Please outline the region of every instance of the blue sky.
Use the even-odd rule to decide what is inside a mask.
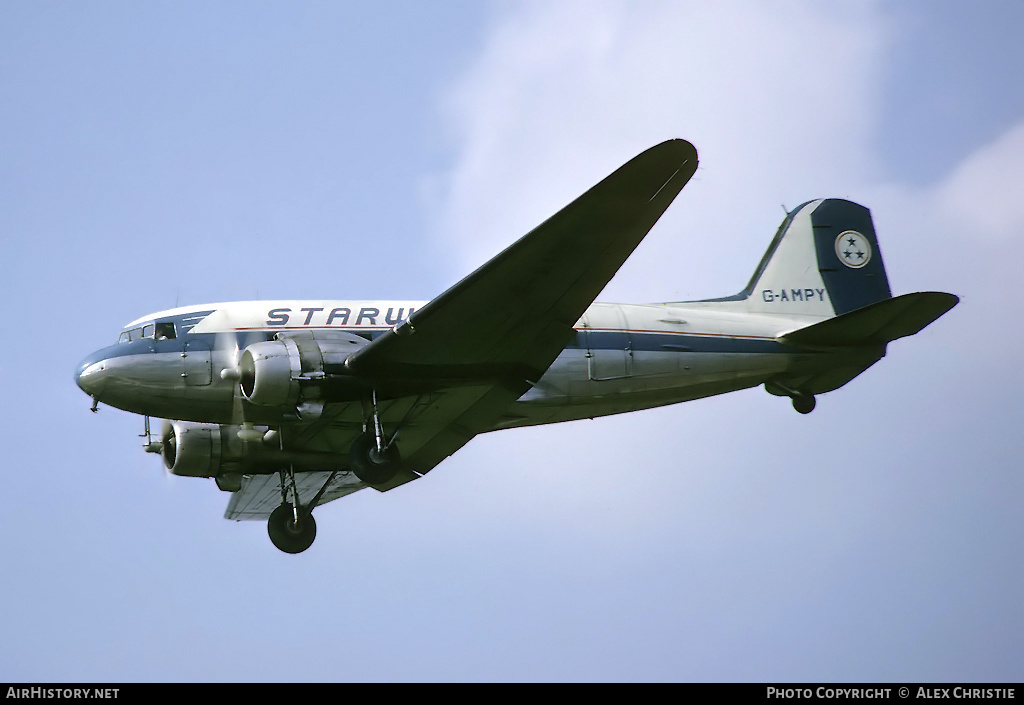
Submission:
[[[5,245],[0,284],[11,324],[0,368],[7,393],[0,433],[8,473],[0,514],[6,637],[0,647],[0,676],[9,681],[493,680],[842,681],[1019,681],[1024,670],[1020,440],[1022,317],[1015,252],[1024,231],[1024,89],[1023,6],[1016,2],[718,2],[48,3],[1,1],[0,22],[0,229]],[[174,305],[254,298],[431,298],[644,148],[671,137],[689,138],[701,153],[701,170],[600,298],[612,301],[680,300],[733,294],[744,286],[787,208],[823,195],[851,198],[872,208],[894,293],[946,289],[963,297],[960,306],[920,335],[894,343],[884,361],[803,416],[759,389],[650,412],[479,437],[424,479],[389,493],[362,492],[321,508],[315,547],[290,557],[271,547],[263,524],[223,521],[226,498],[211,482],[168,476],[140,447],[141,420],[109,407],[94,415],[70,376],[78,359],[111,342],[129,319]]]

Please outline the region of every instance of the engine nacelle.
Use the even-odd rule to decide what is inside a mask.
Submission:
[[[161,429],[160,452],[166,469],[174,475],[194,477],[215,477],[222,489],[227,489],[233,479],[240,479],[242,472],[266,471],[267,467],[276,467],[293,458],[281,459],[276,441],[271,448],[260,435],[268,433],[269,429],[264,426],[254,427],[258,440],[254,442],[248,442],[241,438],[237,426],[165,420]]]
[[[238,368],[240,390],[245,399],[260,406],[290,408],[315,407],[318,401],[322,404],[325,385],[335,389],[345,382],[344,361],[351,353],[368,342],[365,338],[353,334],[332,331],[328,333],[310,331],[301,335],[280,335],[276,340],[256,343],[245,348],[240,357]]]
[[[164,421],[161,434],[161,453],[164,464],[168,471],[175,475],[197,477],[216,477],[222,470],[222,449],[221,430],[219,425],[177,421]]]
[[[179,476],[216,478],[219,488],[228,491],[237,491],[243,474],[270,474],[290,465],[298,471],[319,471],[335,469],[338,455],[280,447],[280,435],[266,426],[253,426],[248,429],[255,432],[255,437],[241,437],[239,426],[165,420],[163,424],[159,446],[164,464],[168,471]]]
[[[302,372],[299,352],[295,342],[288,337],[279,340],[256,343],[245,348],[239,361],[240,387],[245,398],[252,403],[264,406],[293,406],[297,403],[299,395],[299,377]]]

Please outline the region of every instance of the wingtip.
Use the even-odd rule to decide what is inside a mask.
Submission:
[[[665,141],[652,148],[656,150],[665,149],[671,149],[678,152],[679,156],[685,159],[692,158],[697,160],[698,154],[694,145],[687,140],[680,138],[674,138]]]
[[[656,144],[640,152],[637,156],[641,156],[654,153],[667,154],[673,154],[684,160],[688,158],[697,158],[697,151],[694,145],[690,142],[682,138],[672,138]]]

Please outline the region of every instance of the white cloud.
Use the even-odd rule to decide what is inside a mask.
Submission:
[[[871,3],[822,4],[795,0],[770,4],[737,0],[715,4],[666,2],[516,3],[497,16],[480,55],[443,103],[455,143],[456,159],[448,173],[436,175],[433,185],[437,236],[453,254],[453,278],[467,272],[521,236],[634,155],[667,137],[692,140],[701,155],[701,168],[653,232],[600,297],[612,301],[677,300],[727,295],[743,288],[788,207],[819,196],[856,196],[875,171],[869,148],[879,109],[879,74],[889,34]],[[612,438],[650,437],[668,441],[685,438],[685,467],[717,467],[735,429],[720,422],[736,403],[701,402],[695,411],[654,412],[545,431],[511,432],[480,442],[492,457],[514,457],[530,470],[515,470],[532,492],[567,492],[543,461],[560,468],[579,460],[571,451],[593,437],[607,468],[657,467],[666,447],[660,443],[644,450],[608,441]],[[651,501],[641,484],[635,493],[624,492],[612,470],[583,489],[591,502],[635,503],[631,510],[643,515]],[[786,403],[754,390],[744,398],[750,413],[791,412]],[[683,435],[675,428],[681,412],[688,425]],[[704,482],[686,473],[673,482]],[[471,447],[458,456],[472,463]],[[742,469],[747,461],[738,457],[731,466]],[[546,439],[535,444],[523,443],[525,438]],[[516,452],[494,452],[495,444]],[[676,513],[662,506],[664,517]]]
[[[969,240],[994,243],[1003,243],[1024,238],[1024,200],[1021,193],[1024,182],[1024,122],[1000,135],[994,142],[979,149],[962,162],[936,190],[942,210],[942,215]]]
[[[986,392],[955,386],[959,370],[1006,368],[1024,334],[1010,331],[1001,345],[976,346],[1023,306],[1010,302],[979,308],[977,302],[1000,301],[1007,277],[979,275],[976,258],[991,258],[993,247],[976,248],[968,224],[979,200],[994,207],[984,220],[997,238],[1013,232],[1012,190],[1023,139],[1015,129],[927,189],[883,181],[874,150],[890,30],[871,5],[738,2],[704,5],[607,3],[512,4],[497,20],[480,57],[447,98],[457,159],[436,181],[436,233],[453,254],[453,279],[502,249],[640,150],[670,136],[688,137],[699,149],[703,167],[600,298],[613,301],[671,300],[731,294],[743,287],[783,216],[780,206],[822,196],[848,197],[872,207],[894,292],[943,289],[962,295],[965,303],[914,339],[893,344],[886,359],[842,390],[825,396],[811,417],[798,417],[784,401],[756,389],[690,404],[587,422],[497,433],[476,439],[424,482],[447,500],[453,523],[495,532],[516,531],[545,543],[550,536],[573,537],[583,564],[609,560],[612,572],[666,550],[712,577],[706,586],[680,580],[687,599],[726,610],[718,591],[752,571],[781,595],[795,586],[784,573],[760,568],[764,557],[798,571],[818,571],[817,559],[835,552],[861,567],[890,560],[874,548],[877,540],[901,546],[900,527],[892,522],[890,502],[902,502],[911,523],[931,526],[931,505],[915,501],[915,489],[937,470],[953,479],[937,489],[942,501],[957,504],[975,485],[950,467],[960,450],[936,444],[936,436],[958,437],[958,409],[976,407]],[[872,463],[838,451],[837,436],[852,417],[862,419]],[[788,619],[757,591],[737,588],[735,599],[758,608],[743,614],[748,621]],[[851,649],[857,651],[859,623],[845,628]],[[1000,381],[1018,385],[1023,375],[1012,368]],[[675,568],[668,563],[658,575],[672,582]],[[1006,257],[987,270],[1006,273]],[[737,571],[714,572],[723,559]],[[875,584],[868,567],[856,579]],[[985,462],[999,469],[998,449]],[[821,575],[810,582],[834,589]]]
[[[783,214],[780,207],[823,195],[843,195],[873,170],[865,144],[875,126],[877,74],[887,32],[869,3],[822,4],[797,1],[776,3],[574,2],[513,4],[497,18],[481,56],[449,95],[446,104],[458,155],[450,173],[438,177],[435,192],[440,194],[437,231],[463,258],[457,273],[464,273],[529,230],[636,153],[667,138],[684,137],[698,146],[702,167],[658,229],[617,278],[608,293],[632,300],[662,300],[730,294],[744,285]]]
[[[988,584],[1009,585],[1000,568],[1012,554],[1015,507],[992,487],[1019,485],[1001,441],[1016,412],[1006,408],[1022,375],[1005,364],[1020,345],[989,342],[1022,307],[1003,300],[1012,279],[1013,258],[997,256],[1001,244],[1018,232],[1022,208],[1013,193],[1024,161],[1024,131],[1012,130],[927,189],[883,181],[885,157],[876,151],[891,26],[876,4],[743,1],[713,3],[647,2],[511,4],[498,16],[479,59],[447,97],[457,159],[435,182],[436,229],[460,275],[513,241],[636,153],[670,136],[690,139],[700,151],[702,168],[600,298],[624,301],[687,299],[734,293],[744,285],[784,214],[780,208],[825,195],[850,198],[872,208],[894,291],[947,289],[965,297],[961,306],[911,341],[897,341],[880,364],[800,418],[785,402],[756,389],[674,407],[588,422],[498,433],[475,440],[424,481],[476,513],[465,524],[479,531],[518,531],[515,547],[535,539],[538,550],[572,537],[573,566],[616,583],[636,574],[668,589],[649,603],[659,618],[641,629],[646,644],[664,637],[682,658],[668,669],[676,678],[827,679],[932,678],[964,654],[941,635],[967,633],[955,643],[986,643],[989,626],[973,616]],[[949,565],[975,562],[978,580],[963,593],[951,589]],[[963,674],[1001,672],[1016,637],[999,637],[990,651],[995,669],[968,668]],[[642,624],[645,605],[633,593],[616,616],[629,627]],[[689,652],[678,647],[678,632],[710,635],[715,646]],[[967,538],[952,548],[948,536]]]
[[[1017,291],[1017,262],[1011,246],[1024,234],[1024,200],[1019,197],[1024,168],[1024,121],[1005,129],[998,137],[968,155],[949,172],[925,188],[896,183],[864,185],[864,202],[871,206],[893,291],[897,294],[921,290],[945,290],[961,296],[961,304],[938,324],[923,331],[915,340],[938,347],[961,369],[999,371],[1000,381],[979,384],[1024,384],[1024,372],[1017,363],[1024,348],[1024,329],[1015,323],[1024,320],[1024,302]]]
[[[1017,194],[1024,167],[1024,125],[1011,129],[924,189],[882,180],[887,170],[876,148],[889,53],[897,24],[873,3],[762,2],[738,0],[711,4],[670,2],[514,3],[496,16],[480,55],[447,95],[444,104],[457,156],[447,173],[434,175],[434,226],[439,240],[453,253],[451,278],[460,277],[531,229],[641,150],[669,137],[686,137],[698,147],[702,167],[656,227],[599,298],[612,301],[682,300],[733,294],[746,284],[784,211],[810,198],[838,195],[867,204],[875,214],[894,292],[943,288],[977,301],[1006,298],[1006,276],[991,276],[1009,266],[997,248],[1024,230],[1024,200]],[[974,315],[968,325],[979,325],[992,315]],[[1021,308],[1005,301],[1002,312]]]

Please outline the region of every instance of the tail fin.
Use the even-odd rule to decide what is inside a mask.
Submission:
[[[956,295],[939,292],[921,292],[892,297],[869,209],[839,198],[806,202],[787,215],[747,288],[736,298],[743,299],[749,312],[815,316],[822,318],[776,336],[778,341],[801,350],[830,353],[817,363],[791,369],[765,382],[765,388],[773,394],[791,397],[798,412],[807,414],[815,407],[814,396],[842,387],[884,356],[888,342],[919,332],[958,303]]]
[[[891,293],[870,213],[866,207],[841,199],[825,199],[806,202],[787,215],[750,282],[741,296],[747,300],[750,312],[792,314],[830,317],[844,314],[890,298]]]

